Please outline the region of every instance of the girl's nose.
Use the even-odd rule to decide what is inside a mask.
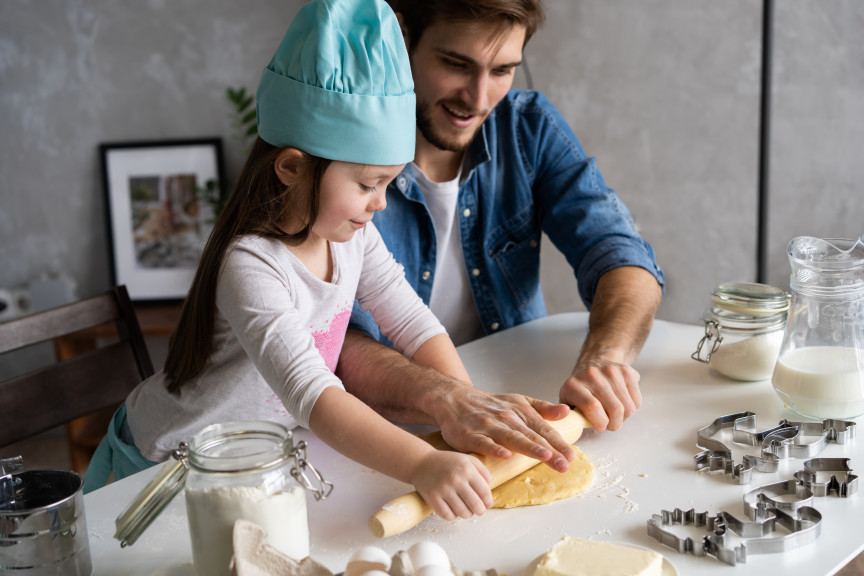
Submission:
[[[380,211],[385,209],[387,204],[386,199],[386,188],[381,187],[383,188],[375,193],[370,201],[369,208],[370,211]]]

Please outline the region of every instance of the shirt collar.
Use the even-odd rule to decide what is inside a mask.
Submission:
[[[491,160],[488,143],[490,139],[489,131],[495,114],[494,109],[480,129],[466,151],[461,172],[460,185],[467,181],[477,167]],[[416,180],[417,169],[412,161],[406,165],[401,174],[394,181],[394,185],[410,200],[425,202],[422,193],[417,187],[413,187],[408,184],[411,180]]]
[[[465,182],[471,175],[476,168],[482,164],[491,160],[488,143],[490,139],[489,131],[495,114],[495,110],[493,110],[487,120],[483,122],[480,129],[466,151],[466,156],[463,162],[462,174],[462,178],[461,182]]]

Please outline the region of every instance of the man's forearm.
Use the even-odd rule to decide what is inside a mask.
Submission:
[[[445,440],[458,451],[483,454],[500,458],[508,458],[515,452],[530,456],[547,463],[558,471],[564,471],[574,456],[572,449],[543,418],[556,420],[564,417],[568,411],[567,407],[515,394],[494,395],[475,389],[471,383],[447,375],[431,367],[423,366],[357,331],[348,330],[336,372],[349,392],[390,420],[401,423],[439,426]],[[451,363],[438,364],[439,354],[416,359],[446,371],[453,368]]]
[[[358,331],[348,329],[336,372],[346,390],[387,418],[400,423],[411,424],[438,425],[439,420],[433,409],[440,404],[439,400],[455,388],[470,386],[429,367],[419,365],[400,353]]]
[[[661,301],[662,290],[654,276],[640,267],[620,267],[607,272],[599,279],[590,315],[589,332],[579,357],[579,363],[606,361],[629,365],[635,361],[650,331],[656,311]]]

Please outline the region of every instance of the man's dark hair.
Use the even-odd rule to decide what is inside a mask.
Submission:
[[[476,22],[494,23],[499,26],[501,33],[515,25],[524,26],[526,31],[525,44],[544,22],[544,14],[542,0],[387,0],[394,12],[401,15],[403,25],[407,33],[409,53],[413,52],[426,29],[439,22],[467,23]]]

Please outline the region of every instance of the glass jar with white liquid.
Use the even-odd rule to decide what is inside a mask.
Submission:
[[[781,345],[786,322],[789,303],[787,294],[778,288],[760,283],[730,282],[716,285],[711,298],[711,306],[704,315],[705,333],[697,345],[697,350],[690,356],[696,360],[707,363],[710,367],[722,375],[733,380],[748,381],[766,380],[771,377]]]
[[[864,236],[855,240],[797,237],[790,242],[787,251],[792,269],[790,284],[793,296],[786,331],[772,379],[774,389],[787,406],[803,416],[821,419],[849,419],[864,414]]]
[[[278,423],[263,421],[237,421],[208,426],[173,452],[178,463],[165,467],[117,519],[117,538],[123,546],[132,545],[174,496],[185,487],[187,512],[195,570],[201,576],[229,576],[233,547],[233,524],[240,519],[252,522],[263,528],[267,535],[267,543],[288,556],[299,561],[309,555],[310,545],[305,492],[311,491],[317,500],[326,498],[332,487],[306,459],[304,441],[296,441],[291,431]]]

